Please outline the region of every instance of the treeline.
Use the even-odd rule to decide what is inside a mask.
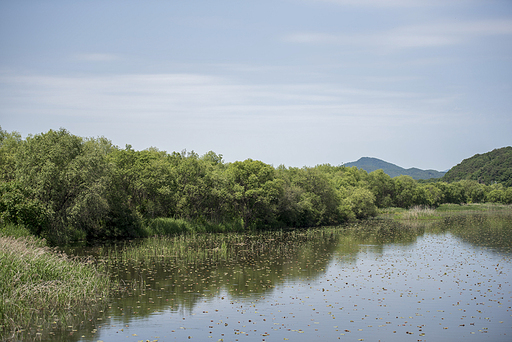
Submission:
[[[0,129],[0,223],[22,224],[35,235],[47,238],[52,244],[65,243],[75,239],[126,238],[144,236],[143,227],[157,219],[166,218],[178,219],[204,226],[228,226],[234,229],[261,229],[334,225],[351,220],[375,216],[378,208],[393,206],[408,207],[419,205],[435,207],[443,203],[466,203],[485,202],[512,203],[512,188],[504,188],[501,184],[485,185],[469,180],[452,183],[441,182],[421,184],[407,176],[391,178],[381,170],[368,173],[355,167],[333,166],[328,164],[301,168],[280,166],[276,168],[260,161],[249,159],[226,164],[221,156],[211,151],[201,156],[193,152],[169,153],[153,148],[137,152],[129,146],[120,149],[105,138],[84,138],[73,135],[62,129],[23,138],[16,132],[9,133]]]

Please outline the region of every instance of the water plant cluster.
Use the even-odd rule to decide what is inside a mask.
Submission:
[[[96,340],[98,331],[110,327],[118,327],[115,333],[126,337],[123,330],[130,331],[129,327],[137,320],[170,313],[174,317],[192,317],[205,304],[208,308],[202,314],[215,313],[226,305],[238,307],[237,315],[250,313],[248,302],[260,304],[286,288],[297,285],[304,290],[314,288],[314,292],[334,290],[347,298],[342,304],[338,298],[326,299],[326,305],[346,307],[350,291],[361,289],[365,283],[390,278],[385,272],[380,276],[371,268],[350,280],[330,275],[327,270],[341,264],[347,270],[360,268],[358,259],[363,251],[370,251],[377,256],[386,254],[389,248],[405,249],[416,244],[419,238],[430,232],[443,236],[450,233],[469,245],[482,246],[491,252],[495,250],[510,253],[512,216],[510,206],[472,205],[453,207],[461,210],[454,215],[450,205],[442,205],[431,219],[425,220],[418,216],[395,215],[397,210],[389,210],[390,215],[383,215],[376,219],[320,228],[239,232],[221,234],[201,233],[156,236],[142,239],[127,240],[84,247],[66,247],[65,254],[77,256],[72,258],[47,247],[41,239],[31,237],[29,231],[13,225],[5,226],[1,233],[18,237],[0,237],[0,294],[3,300],[0,312],[2,338],[8,340],[34,340],[49,338],[64,341],[77,340],[84,338]],[[391,277],[408,275],[412,270],[399,268],[395,267]],[[186,322],[173,322],[173,332]],[[323,306],[315,301],[316,313]],[[342,317],[348,313],[339,312],[336,316]],[[309,296],[303,295],[302,301],[308,301]],[[344,334],[353,329],[339,330]],[[475,283],[477,290],[482,285]]]
[[[129,242],[125,241],[110,245],[68,248],[68,253],[89,255],[100,261],[120,286],[118,302],[123,301],[114,311],[122,313],[124,323],[128,323],[135,317],[146,317],[167,308],[174,312],[182,311],[191,312],[203,299],[214,300],[219,297],[223,300],[228,297],[233,301],[249,298],[257,299],[272,293],[276,287],[282,286],[291,280],[313,280],[322,276],[333,256],[348,264],[354,263],[361,244],[371,244],[380,253],[385,244],[394,243],[405,245],[413,243],[419,235],[424,234],[424,229],[402,222],[385,220],[350,224],[344,226],[289,230],[216,234],[194,234],[175,236],[157,236]]]
[[[433,220],[386,218],[356,222],[337,227],[219,234],[190,234],[186,236],[164,236],[81,249],[77,247],[69,252],[91,255],[105,263],[114,278],[125,286],[125,290],[113,297],[107,317],[100,321],[93,321],[81,332],[87,340],[126,340],[135,336],[137,340],[244,340],[249,341],[274,340],[309,340],[313,338],[361,340],[387,339],[408,341],[430,339],[451,340],[459,338],[476,341],[486,336],[494,340],[506,340],[510,331],[510,283],[511,229],[512,215],[509,207],[498,210],[476,213],[471,210]]]
[[[219,154],[209,152],[201,156],[193,152],[169,153],[153,148],[137,152],[129,146],[120,149],[105,138],[82,138],[71,134],[64,129],[39,134],[22,139],[17,132],[9,133],[0,129],[0,223],[22,224],[35,236],[44,237],[51,244],[64,244],[74,240],[89,240],[139,237],[187,232],[237,231],[333,225],[376,216],[379,208],[397,207],[408,208],[418,205],[434,208],[444,203],[476,203],[483,202],[512,203],[512,188],[504,188],[502,184],[485,185],[468,179],[455,182],[420,183],[407,176],[391,178],[380,170],[369,173],[356,167],[334,166],[327,164],[301,168],[269,165],[257,160],[248,160],[225,163]]]

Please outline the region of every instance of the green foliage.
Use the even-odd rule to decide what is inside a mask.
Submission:
[[[108,156],[108,161],[114,165],[111,177],[115,187],[116,192],[121,193],[126,200],[125,205],[133,212],[139,212],[142,216],[152,218],[160,216],[167,216],[173,213],[168,210],[173,207],[172,198],[166,195],[173,193],[174,181],[172,171],[169,167],[168,157],[166,153],[152,149],[141,151],[135,151],[130,148],[121,150],[114,148]]]
[[[9,133],[5,131],[0,127],[0,181],[12,181],[15,179],[16,161],[16,154],[19,147],[22,141],[20,134],[16,132]]]
[[[357,219],[361,219],[376,216],[377,214],[377,208],[374,203],[375,201],[375,197],[373,193],[369,190],[364,188],[355,188],[351,194],[345,200],[348,204],[350,209],[353,213]]]
[[[434,184],[422,184],[417,187],[415,191],[414,197],[414,201],[415,205],[420,205],[428,207],[435,208],[439,206],[444,200],[444,195],[441,189]]]
[[[497,182],[502,184],[506,187],[512,187],[512,146],[502,148],[493,150],[493,151],[482,154],[477,154],[470,158],[464,160],[459,164],[450,169],[442,179],[443,181],[450,182],[460,181],[465,179],[469,180],[473,180],[483,184],[490,185]]]
[[[395,178],[394,182],[395,184],[395,197],[394,202],[395,206],[400,207],[408,208],[414,205],[414,201],[416,192],[417,183],[410,176],[406,176],[402,175]]]
[[[505,190],[502,196],[502,203],[505,204],[512,204],[512,187],[510,187]]]
[[[379,208],[388,207],[392,205],[392,199],[395,194],[395,187],[394,182],[389,175],[388,175],[381,169],[374,171],[369,173],[368,180],[369,188],[375,196],[375,203]]]
[[[303,226],[309,226],[328,225],[338,221],[338,212],[339,199],[338,192],[332,186],[327,174],[318,168],[304,168],[297,176],[294,183],[304,190],[299,202],[299,206],[302,210],[301,214],[303,222],[302,223]]]
[[[12,182],[0,182],[0,222],[7,224],[22,225],[28,228],[33,234],[38,235],[42,231],[48,228],[49,220],[49,216],[43,204],[39,200],[32,198],[28,189],[23,189],[18,183],[10,181]]]
[[[275,178],[275,171],[273,167],[260,161],[255,161],[250,158],[242,162],[235,162],[228,165],[226,172],[233,201],[232,206],[235,214],[243,220],[244,227],[258,228],[262,226],[274,225],[275,221],[275,215],[277,211],[279,199],[283,190],[283,180]]]
[[[65,329],[69,326],[76,328],[80,322],[90,318],[94,312],[102,310],[111,289],[110,278],[101,273],[100,269],[75,259],[71,259],[64,255],[58,255],[46,247],[43,240],[30,237],[17,238],[0,236],[0,299],[0,340],[11,340],[15,333],[24,330],[34,336],[36,327],[48,331],[51,327]]]
[[[512,186],[511,188],[503,189],[502,187],[492,186],[492,190],[486,194],[486,201],[489,202],[493,203],[512,204]]]
[[[101,139],[95,140],[85,140],[62,129],[58,131],[51,130],[46,133],[27,138],[18,149],[16,156],[16,179],[22,189],[27,189],[27,201],[42,205],[47,224],[36,227],[36,234],[47,238],[51,241],[56,243],[67,242],[75,230],[84,231],[88,235],[99,235],[102,228],[102,222],[108,212],[108,202],[105,198],[106,187],[108,180],[108,165],[105,161],[106,156],[104,143]]]
[[[20,224],[8,223],[4,222],[0,227],[0,236],[9,237],[19,238],[22,237],[28,237],[33,235],[26,227]]]
[[[46,238],[52,244],[62,244],[75,240],[88,240],[141,237],[153,235],[192,232],[236,231],[243,229],[263,229],[336,225],[347,221],[372,217],[377,214],[377,208],[395,207],[408,208],[415,206],[434,208],[446,203],[512,203],[512,190],[500,184],[484,185],[475,180],[465,179],[455,182],[417,182],[412,177],[403,175],[391,179],[382,169],[370,172],[354,167],[323,165],[299,168],[280,166],[276,168],[260,161],[249,159],[225,164],[221,156],[211,151],[201,156],[194,152],[169,153],[153,148],[135,152],[129,145],[122,149],[113,145],[105,138],[87,139],[75,136],[64,129],[44,133],[22,139],[17,132],[8,133],[0,129],[0,226],[24,227],[34,235]]]

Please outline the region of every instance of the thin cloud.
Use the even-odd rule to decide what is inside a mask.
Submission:
[[[14,115],[18,112],[36,112],[40,115],[60,115],[64,117],[87,117],[121,119],[141,117],[181,122],[208,122],[212,120],[230,125],[233,118],[258,122],[277,121],[281,122],[310,121],[324,120],[350,122],[364,121],[385,124],[386,120],[400,118],[402,123],[410,121],[423,121],[438,113],[425,111],[424,115],[417,116],[422,110],[417,104],[430,98],[425,94],[403,91],[394,91],[337,86],[322,83],[249,85],[237,83],[224,78],[197,74],[155,74],[121,75],[94,77],[19,76],[11,74],[0,78],[0,85],[6,85],[7,92],[0,92],[0,111]]]
[[[512,35],[512,20],[482,20],[484,21],[436,23],[426,25],[408,26],[388,31],[381,37],[384,39],[383,44],[391,44],[403,47],[436,46],[456,44],[465,42],[471,39],[487,36],[504,35]]]
[[[452,23],[435,23],[424,25],[405,26],[394,29],[367,34],[338,34],[326,33],[304,32],[295,33],[284,36],[284,40],[291,43],[305,44],[338,45],[366,46],[379,48],[396,49],[447,46],[457,44],[461,44],[480,37],[502,35],[512,35],[512,20],[485,20],[481,21]]]

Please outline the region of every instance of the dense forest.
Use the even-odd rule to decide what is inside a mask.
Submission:
[[[60,244],[79,239],[129,238],[143,236],[143,227],[163,218],[182,220],[197,225],[218,227],[227,226],[241,230],[334,225],[351,220],[373,217],[377,214],[377,209],[391,206],[408,208],[417,205],[435,207],[443,203],[466,203],[485,202],[512,203],[512,190],[499,183],[487,185],[468,179],[454,182],[419,183],[409,176],[390,177],[380,169],[370,173],[355,167],[333,166],[327,164],[301,168],[269,165],[257,160],[248,160],[225,163],[219,154],[209,152],[201,156],[193,152],[169,153],[153,148],[137,151],[128,146],[120,149],[105,138],[84,138],[74,135],[63,129],[30,136],[24,139],[16,132],[9,133],[0,129],[0,224],[12,224],[23,225],[35,235],[43,237],[53,244]]]
[[[446,173],[442,180],[449,182],[457,181],[465,179],[479,181],[477,182],[489,185],[495,183],[500,183],[507,187],[512,187],[512,146],[501,148],[482,154],[477,154],[469,158],[464,160],[459,164],[455,166]]]

